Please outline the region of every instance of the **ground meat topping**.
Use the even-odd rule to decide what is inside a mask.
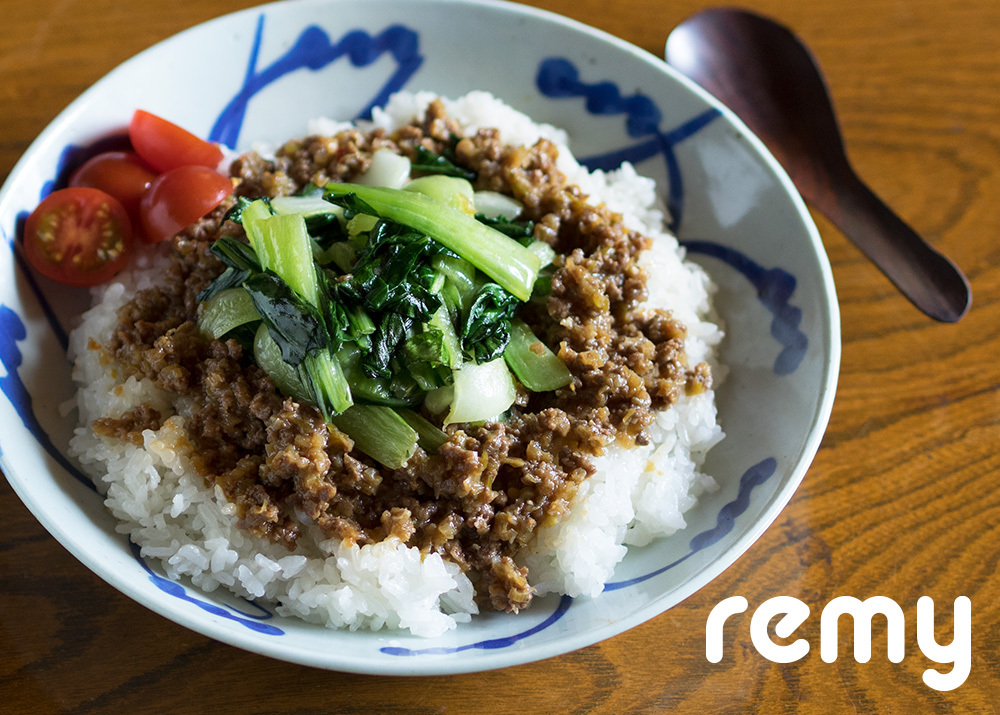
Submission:
[[[525,205],[525,216],[535,222],[535,235],[557,251],[549,298],[526,304],[521,314],[542,341],[554,349],[572,373],[572,384],[551,394],[521,392],[506,422],[447,426],[448,442],[431,455],[419,449],[402,469],[388,470],[357,450],[349,437],[324,421],[316,410],[279,394],[270,378],[248,358],[237,341],[208,340],[197,331],[198,294],[223,267],[206,249],[221,232],[239,236],[240,229],[220,220],[231,202],[175,239],[171,267],[157,287],[140,292],[120,310],[118,329],[106,349],[128,374],[148,378],[193,406],[185,420],[196,470],[237,506],[240,527],[293,549],[302,532],[302,518],[319,526],[326,536],[364,545],[390,538],[447,557],[471,573],[482,601],[499,610],[517,611],[531,603],[530,573],[516,559],[540,526],[553,524],[566,513],[578,485],[595,472],[591,460],[613,442],[645,444],[656,411],[669,407],[685,392],[694,394],[712,386],[708,365],[688,366],[683,340],[686,330],[667,311],[645,309],[646,277],[636,260],[650,239],[624,226],[621,217],[602,206],[592,206],[556,167],[557,147],[544,139],[530,147],[505,148],[497,130],[484,130],[463,138],[438,101],[432,103],[422,121],[392,133],[349,130],[332,137],[312,137],[287,143],[272,160],[249,153],[232,163],[236,198],[295,194],[307,185],[350,180],[367,167],[374,151],[385,147],[412,157],[419,146],[438,152],[451,149],[459,164],[477,173],[476,188],[509,193]],[[121,418],[98,420],[93,427],[100,435],[142,442],[141,431],[160,427],[160,414],[142,406]]]
[[[161,413],[146,403],[142,403],[133,410],[125,413],[118,418],[103,417],[94,421],[93,428],[96,434],[121,440],[140,446],[144,444],[143,431],[148,430],[158,430],[162,425]]]

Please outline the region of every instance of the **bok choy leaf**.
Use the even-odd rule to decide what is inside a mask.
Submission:
[[[414,192],[353,184],[330,183],[326,187],[327,199],[335,202],[338,198],[352,194],[369,206],[380,216],[428,235],[473,265],[524,302],[529,299],[541,265],[539,257],[516,241],[478,221],[473,217],[451,208],[428,196]]]

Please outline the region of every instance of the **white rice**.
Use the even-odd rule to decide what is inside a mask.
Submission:
[[[190,447],[184,430],[185,404],[172,405],[170,397],[148,380],[124,379],[120,370],[96,345],[107,342],[117,322],[116,310],[138,290],[153,284],[162,271],[162,254],[140,257],[135,268],[95,291],[95,302],[71,337],[80,423],[70,447],[106,498],[106,504],[145,558],[159,560],[170,579],[185,579],[207,592],[223,586],[240,596],[272,603],[280,615],[295,616],[333,628],[406,629],[418,636],[437,636],[477,613],[471,581],[453,563],[393,540],[361,547],[326,540],[317,527],[306,533],[294,553],[236,528],[235,510],[218,489],[206,486],[190,464]],[[542,529],[522,559],[539,594],[554,592],[578,596],[597,596],[631,543],[641,545],[685,527],[683,514],[704,490],[714,488],[714,480],[699,471],[707,451],[723,436],[716,418],[713,391],[704,392],[660,414],[651,429],[652,445],[630,449],[612,448],[596,460],[597,473],[579,488],[569,515],[556,525]],[[588,173],[571,157],[563,131],[533,122],[486,93],[476,92],[446,103],[447,111],[467,129],[496,126],[509,144],[531,144],[543,136],[561,145],[559,167],[595,201],[623,214],[628,224],[654,238],[654,247],[642,257],[643,266],[657,279],[649,281],[649,305],[668,308],[689,327],[686,348],[692,364],[707,359],[715,370],[714,350],[722,336],[711,311],[712,284],[701,268],[683,261],[683,252],[664,228],[664,214],[654,184],[627,165],[616,171]],[[100,416],[116,417],[145,402],[169,417],[159,430],[145,430],[143,447],[95,435],[89,425]],[[407,123],[434,98],[428,94],[399,94],[372,121],[389,129]],[[308,131],[335,131],[344,125],[317,121]]]

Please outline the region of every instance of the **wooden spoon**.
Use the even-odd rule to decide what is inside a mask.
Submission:
[[[915,306],[937,321],[956,322],[967,312],[972,298],[967,279],[953,263],[923,240],[860,180],[849,163],[824,79],[812,55],[788,29],[766,18],[743,10],[711,9],[698,13],[676,27],[666,42],[665,58],[669,64],[698,83],[734,111],[770,150],[785,169],[802,196],[851,239]]]

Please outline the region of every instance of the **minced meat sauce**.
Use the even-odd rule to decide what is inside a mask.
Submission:
[[[158,287],[140,292],[120,310],[118,329],[105,348],[128,374],[147,378],[196,406],[186,421],[195,469],[237,506],[240,527],[293,549],[300,534],[300,514],[316,522],[327,536],[363,545],[394,536],[411,546],[444,555],[466,570],[477,585],[479,599],[498,610],[516,611],[529,605],[532,593],[526,569],[515,558],[539,527],[553,523],[565,514],[578,484],[594,472],[591,459],[612,442],[645,444],[655,411],[669,407],[683,392],[698,393],[711,384],[707,365],[688,366],[683,346],[684,328],[665,311],[637,308],[646,296],[646,278],[636,259],[650,240],[624,226],[619,215],[589,204],[555,167],[556,147],[543,139],[532,147],[504,148],[496,131],[486,130],[461,139],[454,148],[458,163],[477,172],[476,188],[505,192],[525,204],[524,217],[535,221],[535,237],[552,245],[557,253],[551,293],[546,302],[526,304],[521,315],[570,368],[573,383],[553,393],[535,394],[522,389],[505,422],[445,427],[451,439],[433,455],[419,449],[402,469],[389,470],[354,449],[349,437],[324,421],[316,409],[282,396],[236,341],[208,340],[197,331],[198,294],[223,268],[206,248],[217,235],[241,233],[241,227],[220,221],[225,205],[174,239],[172,264]],[[374,151],[385,146],[412,157],[418,144],[438,153],[461,134],[437,102],[421,121],[392,133],[350,131],[287,143],[272,161],[251,153],[233,162],[234,197],[293,195],[305,185],[349,180],[366,168]],[[141,431],[161,426],[160,413],[145,405],[117,419],[96,420],[98,434],[141,443]]]

